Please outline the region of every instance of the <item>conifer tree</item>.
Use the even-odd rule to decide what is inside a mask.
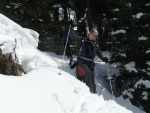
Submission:
[[[121,1],[117,3],[114,1],[109,0],[109,3],[112,4],[115,2],[117,4],[111,5],[114,7],[110,7],[109,12],[111,13],[107,13],[106,17],[104,21],[111,29],[110,36],[110,41],[108,45],[111,46],[111,51],[112,55],[111,62],[117,64],[119,71],[120,71],[119,76],[115,77],[116,81],[116,87],[121,89],[123,92],[124,97],[129,98],[134,105],[141,106],[144,110],[149,111],[148,105],[150,97],[150,88],[148,88],[142,83],[139,81],[150,81],[149,66],[148,64],[150,56],[149,51],[149,47],[150,43],[149,34],[148,30],[149,30],[150,23],[147,18],[150,18],[149,11],[149,3],[148,1],[144,1],[136,0],[138,1],[126,0],[121,0]],[[131,71],[127,69],[127,65],[130,65],[128,64],[132,65],[134,70]],[[147,97],[147,99],[144,98]],[[128,96],[131,95],[133,96]]]

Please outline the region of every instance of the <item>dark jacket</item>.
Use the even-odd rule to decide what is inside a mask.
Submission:
[[[61,31],[59,36],[61,40],[63,43],[67,41],[68,31]]]
[[[103,60],[105,59],[102,55],[99,47],[96,42],[97,41],[92,41],[88,39],[84,40],[80,50],[79,53],[79,63],[80,65],[85,64],[89,67],[91,68],[95,68],[93,67],[95,66],[94,59],[96,55],[96,53],[98,57]]]

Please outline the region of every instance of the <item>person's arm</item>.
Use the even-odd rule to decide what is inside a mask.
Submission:
[[[103,61],[107,63],[108,63],[108,58],[104,57],[101,52],[100,48],[96,43],[96,48],[97,56]]]
[[[72,29],[74,28],[70,28],[70,37],[75,40],[80,40],[81,38],[82,37],[77,35],[77,33]]]
[[[99,46],[96,47],[97,56],[101,59],[103,59],[104,58],[102,54]]]

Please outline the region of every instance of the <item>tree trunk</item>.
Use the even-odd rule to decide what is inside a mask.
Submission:
[[[54,20],[58,21],[59,19],[59,15],[58,8],[55,8],[54,11],[54,15],[53,13],[54,17]]]
[[[64,0],[64,6],[63,4],[64,14],[64,20],[68,21],[68,17],[67,8],[67,0]]]

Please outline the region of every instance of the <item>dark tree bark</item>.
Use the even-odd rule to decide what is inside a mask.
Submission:
[[[68,21],[68,17],[67,6],[67,0],[64,0],[63,8],[64,10],[64,20]]]
[[[53,12],[54,20],[58,21],[59,19],[59,14],[58,9],[60,9],[56,7],[55,9],[54,7],[54,14]]]

